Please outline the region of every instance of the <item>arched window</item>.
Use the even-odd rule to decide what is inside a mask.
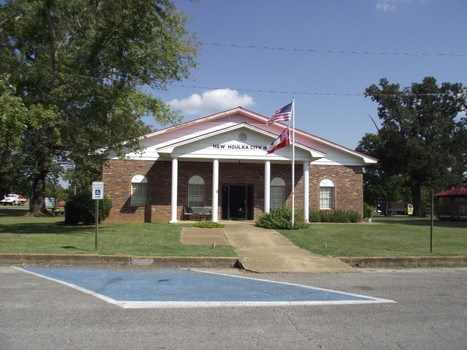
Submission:
[[[205,183],[202,177],[197,175],[193,175],[189,180],[188,185],[188,207],[197,207],[204,206],[205,200]]]
[[[333,181],[332,181],[328,179],[323,179],[320,183],[320,209],[324,209],[325,210],[330,209],[334,209],[335,207],[335,187]]]
[[[142,206],[146,205],[147,201],[147,182],[148,184],[147,178],[143,175],[134,175],[131,181],[131,206],[137,207],[138,206]]]
[[[286,197],[285,182],[282,178],[278,177],[276,177],[272,179],[271,184],[271,199],[270,197],[271,203],[271,209],[275,209],[283,207],[285,202]]]

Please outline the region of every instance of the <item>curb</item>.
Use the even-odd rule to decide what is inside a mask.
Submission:
[[[238,259],[234,257],[157,257],[114,255],[81,255],[59,254],[0,254],[0,265],[98,265],[140,266],[163,267],[178,267],[229,268],[236,267],[238,263]]]
[[[242,263],[239,258],[233,257],[154,257],[138,256],[116,255],[84,255],[56,254],[26,254],[4,253],[0,255],[0,265],[81,265],[107,265],[130,266],[167,267],[190,267],[213,268],[244,268]],[[467,256],[415,256],[399,257],[336,257],[345,263],[355,268],[407,268],[448,267],[467,267]]]
[[[337,257],[342,261],[356,268],[416,268],[439,267],[467,267],[467,256],[411,256],[403,257],[397,256],[393,257]]]

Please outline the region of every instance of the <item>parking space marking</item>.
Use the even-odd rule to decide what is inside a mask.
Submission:
[[[41,274],[22,268],[16,266],[12,266],[12,268],[25,273],[33,275],[37,277],[41,278],[58,283],[79,291],[86,294],[91,295],[108,303],[112,304],[119,305],[119,301],[98,293],[94,292],[93,291],[79,286],[75,284]]]
[[[338,293],[342,295],[347,295],[353,297],[363,298],[367,299],[372,300],[377,303],[397,303],[393,300],[387,299],[374,297],[353,293],[340,291],[331,289],[323,288],[312,286],[296,283],[283,281],[279,281],[263,279],[252,277],[237,275],[233,275],[218,272],[210,271],[199,269],[193,269],[193,271],[197,271],[199,272],[217,275],[246,279],[278,284],[294,286],[316,290],[325,292]]]
[[[122,271],[82,268],[23,268],[15,267],[17,270],[61,284],[100,299],[108,303],[124,308],[187,308],[210,307],[244,307],[315,305],[340,305],[394,303],[395,301],[386,299],[299,284],[235,275],[203,270],[160,270],[142,271],[130,270]]]

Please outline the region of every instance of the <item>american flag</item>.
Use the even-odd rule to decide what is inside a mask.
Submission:
[[[271,117],[268,121],[268,123],[271,123],[281,121],[287,121],[291,118],[292,110],[292,103],[290,103],[286,105],[277,110]]]

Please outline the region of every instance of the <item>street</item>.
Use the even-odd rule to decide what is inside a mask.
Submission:
[[[426,349],[467,349],[467,269],[452,269],[372,271],[368,270],[348,273],[300,274],[249,274],[244,272],[223,270],[224,273],[239,273],[246,276],[296,283],[389,299],[398,302],[387,304],[263,307],[236,307],[173,309],[124,309],[63,285],[7,267],[0,267],[0,349],[207,349]]]

